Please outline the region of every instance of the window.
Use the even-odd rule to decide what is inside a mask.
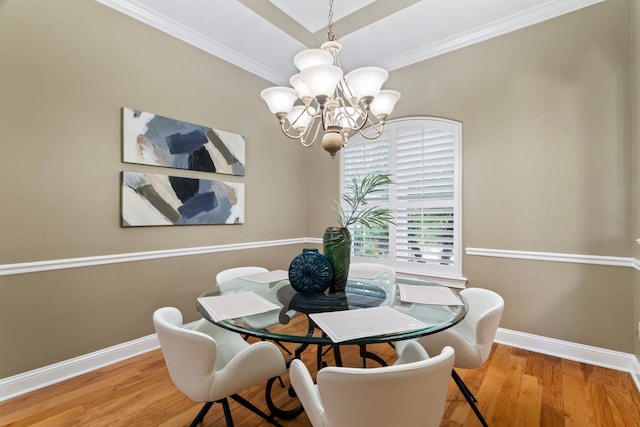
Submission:
[[[387,123],[383,135],[371,142],[360,136],[353,137],[345,148],[342,158],[342,192],[346,191],[344,186],[355,177],[362,177],[371,173],[391,173],[394,184],[384,191],[372,194],[368,199],[369,204],[389,207],[394,210],[395,223],[383,228],[367,229],[359,225],[351,226],[352,240],[352,256],[356,258],[377,259],[381,262],[392,266],[399,272],[457,278],[461,277],[460,253],[461,171],[461,123],[437,118],[418,117],[393,120]]]

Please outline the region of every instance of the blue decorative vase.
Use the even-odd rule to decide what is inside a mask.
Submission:
[[[331,267],[327,258],[316,249],[303,249],[303,252],[295,257],[291,263],[289,269],[289,281],[294,290],[301,293],[310,294],[319,294],[324,292],[331,284],[333,275]]]

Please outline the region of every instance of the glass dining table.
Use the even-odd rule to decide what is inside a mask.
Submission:
[[[275,342],[291,355],[291,352],[282,343],[293,343],[297,344],[291,359],[300,357],[309,346],[315,346],[318,369],[327,365],[322,357],[332,349],[336,366],[342,366],[340,347],[346,345],[358,345],[364,366],[367,360],[372,360],[384,366],[387,362],[376,354],[367,350],[367,345],[394,342],[436,333],[457,324],[465,317],[468,307],[466,300],[454,291],[459,303],[450,305],[440,303],[432,304],[405,301],[400,291],[403,285],[434,287],[443,288],[442,284],[432,281],[402,276],[391,277],[387,272],[374,277],[362,274],[367,277],[349,277],[345,291],[341,293],[308,294],[296,292],[287,279],[277,280],[267,283],[256,281],[241,277],[217,284],[206,290],[200,297],[208,297],[250,292],[263,298],[278,307],[266,312],[216,321],[199,299],[196,308],[204,318],[224,328],[238,333],[246,337],[250,336]],[[314,321],[314,314],[379,307],[390,307],[402,314],[417,320],[421,327],[415,329],[363,336],[335,343]],[[274,414],[284,419],[292,418],[302,411],[300,407],[287,411],[275,406],[271,397],[274,380],[267,383],[267,404]],[[292,390],[288,392],[293,396]]]

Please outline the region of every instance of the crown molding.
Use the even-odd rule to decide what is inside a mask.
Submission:
[[[408,52],[400,54],[392,58],[378,63],[377,65],[388,70],[394,70],[459,49],[533,25],[601,2],[606,0],[559,0],[545,2],[536,7],[514,14],[506,18],[498,20],[486,25],[477,27],[473,29]]]
[[[388,70],[394,70],[511,32],[599,3],[605,0],[548,0],[537,6],[495,21],[407,52],[403,52],[389,59],[371,62]],[[269,64],[264,60],[258,62],[247,53],[242,53],[221,43],[170,18],[157,12],[135,0],[95,0],[98,2],[200,49],[275,84],[286,84],[289,80],[290,74],[283,74],[278,64]],[[349,34],[342,39],[349,40]],[[268,60],[276,61],[276,57]],[[352,35],[357,38],[357,32]]]
[[[132,0],[95,0],[99,3],[111,8],[191,45],[264,79],[271,82],[277,82],[288,81],[288,77],[284,76],[265,65],[254,60],[241,53],[226,46],[178,22],[156,12]]]

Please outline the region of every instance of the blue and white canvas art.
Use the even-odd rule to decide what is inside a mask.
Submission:
[[[182,225],[203,224],[244,224],[244,183],[228,182],[133,172],[122,172],[122,227],[139,226]]]
[[[151,113],[124,107],[123,112],[123,158],[124,162],[234,175],[243,177],[245,173],[245,140],[241,135],[169,118]]]

